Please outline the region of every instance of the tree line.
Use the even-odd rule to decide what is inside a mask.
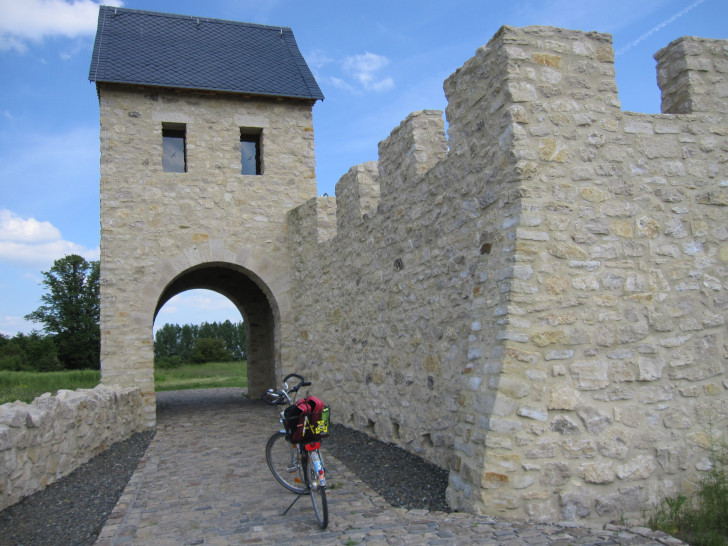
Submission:
[[[184,363],[200,363],[216,361],[220,362],[245,360],[247,356],[246,333],[245,323],[241,322],[235,323],[227,320],[221,323],[215,322],[209,323],[205,322],[199,325],[190,324],[180,325],[167,323],[156,332],[154,346],[155,363],[165,366],[172,366]]]
[[[42,325],[42,332],[34,331],[29,334],[19,333],[12,337],[0,334],[0,371],[57,371],[67,369],[100,369],[100,329],[99,262],[86,260],[78,255],[69,255],[55,261],[49,271],[41,272],[45,291],[41,298],[42,305],[24,318]],[[184,326],[165,324],[155,335],[155,361],[173,365],[185,362],[199,362],[244,360],[246,356],[246,336],[244,324],[226,322]]]

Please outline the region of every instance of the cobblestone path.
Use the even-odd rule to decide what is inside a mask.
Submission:
[[[267,439],[277,427],[277,409],[243,397],[239,388],[158,393],[158,425],[156,435],[99,536],[97,544],[104,546],[135,544],[173,545],[296,544],[376,545],[447,544],[557,545],[584,544],[681,544],[676,539],[644,529],[609,526],[605,529],[505,521],[494,518],[457,513],[450,514],[394,508],[354,475],[339,461],[324,452],[327,476],[335,485],[328,495],[330,525],[325,531],[318,528],[309,498],[301,498],[285,516],[281,515],[294,498],[272,478],[265,462],[264,447]]]

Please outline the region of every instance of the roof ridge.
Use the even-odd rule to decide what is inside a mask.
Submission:
[[[151,16],[159,16],[174,19],[191,20],[195,20],[199,22],[205,22],[236,25],[241,26],[246,26],[264,29],[268,29],[276,32],[281,29],[286,30],[291,30],[290,27],[284,26],[255,23],[208,17],[191,15],[176,14],[147,10],[143,10],[103,5],[101,5],[99,10],[109,11],[113,10],[116,16],[119,12],[141,14]]]

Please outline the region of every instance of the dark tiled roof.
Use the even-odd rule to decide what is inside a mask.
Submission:
[[[277,27],[205,18],[101,6],[89,77],[91,81],[209,90],[311,99],[324,99],[323,95],[299,50],[291,29],[286,27]]]

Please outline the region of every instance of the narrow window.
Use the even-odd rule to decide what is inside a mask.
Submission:
[[[261,129],[249,128],[241,128],[240,132],[241,152],[241,174],[246,175],[261,175],[261,137],[262,133]]]
[[[162,129],[163,151],[162,163],[164,172],[183,173],[187,172],[186,155],[186,128],[185,124],[171,123],[163,123]]]

